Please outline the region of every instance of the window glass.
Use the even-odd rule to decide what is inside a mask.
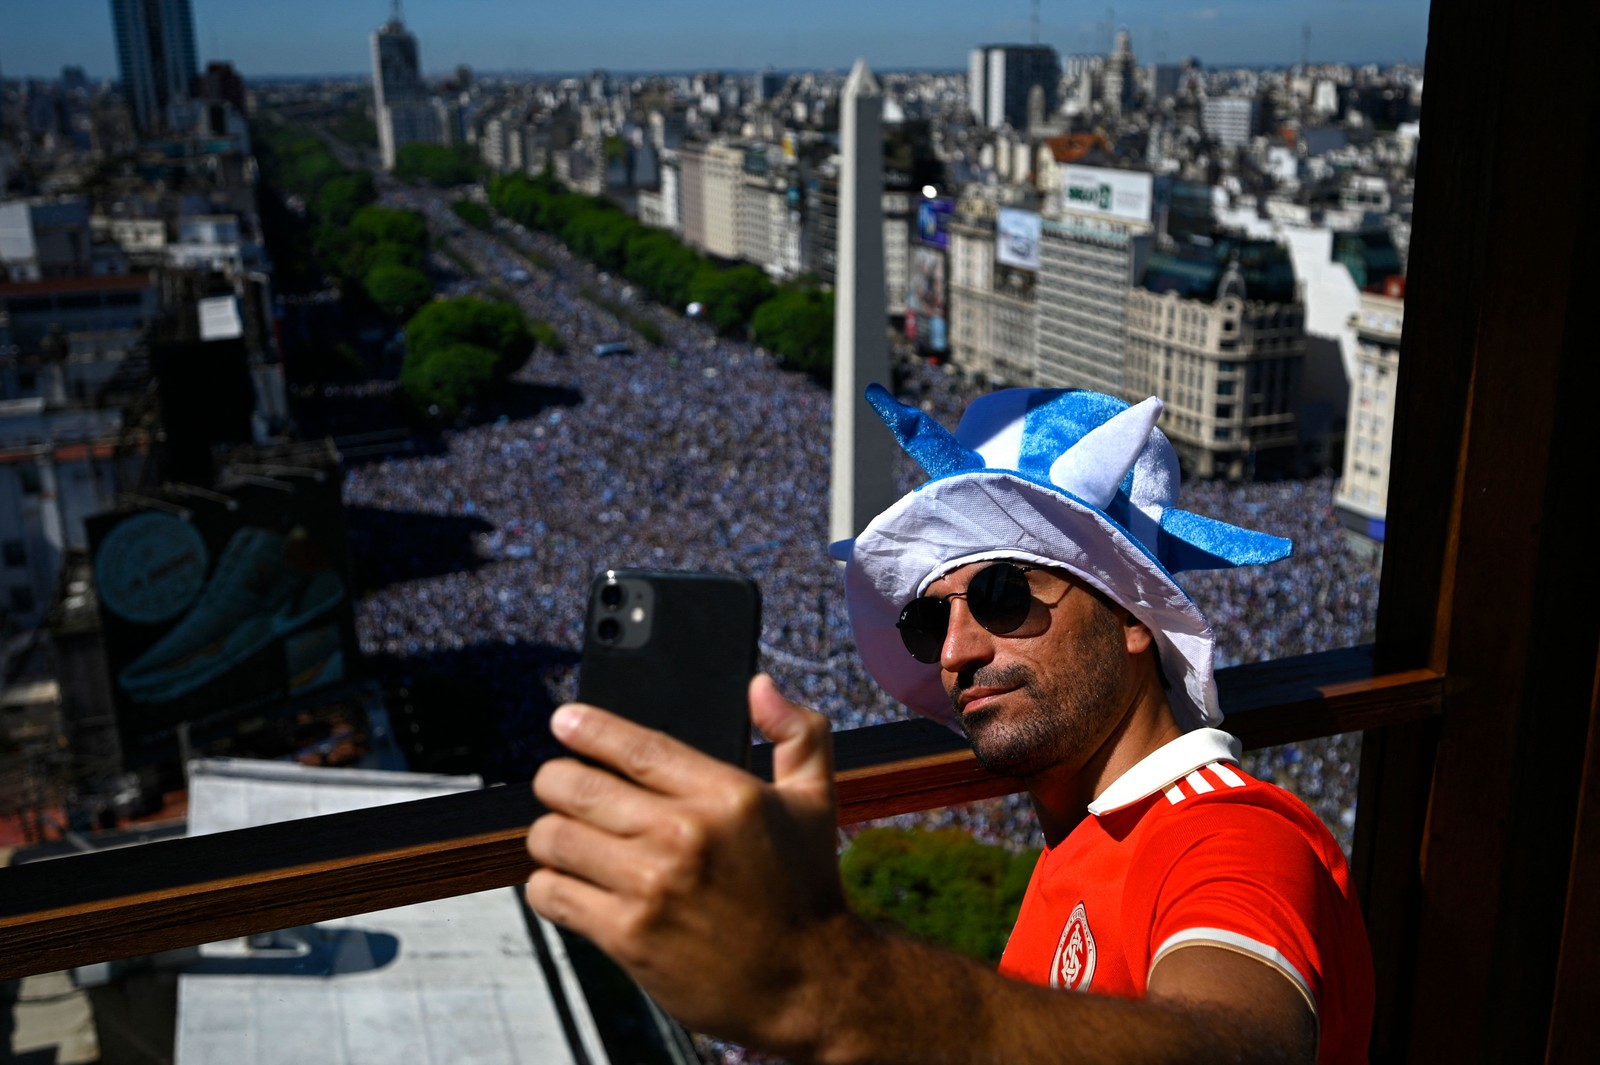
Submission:
[[[735,570],[760,582],[765,610],[759,661],[787,693],[849,730],[907,715],[864,671],[850,631],[840,571],[828,560],[833,303],[839,282],[837,76],[593,76],[540,85],[432,73],[471,56],[427,54],[428,108],[409,109],[418,137],[468,145],[371,181],[381,144],[371,116],[370,74],[315,85],[251,84],[250,161],[198,139],[154,169],[116,171],[129,214],[173,208],[172,187],[235,206],[262,274],[232,276],[247,359],[222,379],[170,348],[87,369],[68,385],[126,389],[81,417],[128,409],[94,490],[18,461],[20,485],[62,530],[63,556],[91,558],[61,580],[61,605],[8,585],[6,605],[18,614],[76,602],[104,634],[110,706],[59,677],[69,720],[111,722],[86,748],[0,774],[0,803],[35,794],[30,831],[52,839],[126,827],[185,785],[185,754],[524,780],[557,749],[545,725],[553,707],[575,695],[587,581],[606,567]],[[1307,43],[1309,68],[1267,69],[1301,25],[1282,26],[1263,55],[1233,55],[1244,35],[1205,37],[1227,14],[1133,24],[1125,102],[1104,93],[1115,25],[1064,21],[1038,27],[1075,75],[1044,85],[1049,111],[1024,135],[973,121],[963,65],[971,41],[948,36],[939,54],[882,60],[892,198],[917,206],[925,182],[951,203],[963,291],[951,300],[949,244],[892,211],[885,246],[892,391],[946,425],[988,384],[1115,387],[1141,373],[1167,406],[1161,422],[1186,473],[1178,508],[1295,540],[1294,555],[1268,567],[1178,575],[1215,630],[1219,668],[1370,641],[1377,607],[1393,387],[1353,392],[1366,407],[1347,417],[1348,351],[1393,352],[1402,308],[1367,304],[1406,259],[1421,69],[1356,64],[1384,50],[1421,57],[1426,4],[1363,30],[1365,45]],[[1079,128],[1105,130],[1088,154],[1181,180],[1148,196],[1149,223],[1121,218],[1118,240],[1092,239],[1074,261],[1051,239],[1035,269],[997,265],[993,228],[1001,205],[1041,206],[1056,175],[1017,164],[1006,143]],[[56,71],[7,69],[0,108],[28,129],[0,150],[29,187],[75,187],[53,167],[86,151],[138,158],[137,141],[107,151],[99,140],[136,129],[132,115],[55,85]],[[67,336],[145,325],[156,291],[75,278],[59,295],[9,301],[11,339],[36,346],[59,319]],[[1259,772],[1305,795],[1339,835],[1354,804],[1343,739],[1259,754]],[[791,195],[783,233],[743,234],[729,177],[740,165],[691,147],[720,138],[747,140]],[[917,815],[904,823],[963,832],[1015,854],[1038,832],[1016,797]],[[1170,259],[1161,350],[1132,354],[1126,296],[1157,252]],[[375,962],[383,940],[287,933],[237,948],[240,967],[361,943]],[[1205,128],[1200,100],[1223,94],[1257,101],[1256,124],[1239,132]],[[1339,261],[1291,263],[1281,241],[1322,228]],[[643,233],[605,202],[651,202],[676,231]],[[41,17],[16,34],[18,56],[35,55],[31,33],[76,40],[69,19]],[[1223,321],[1215,298],[1223,272],[1237,266],[1246,295]],[[1349,302],[1258,308],[1264,290]],[[5,565],[24,566],[33,534],[6,529]],[[1073,336],[1052,368],[1037,361],[1047,328]],[[897,454],[895,486],[908,491],[926,476]],[[95,435],[66,420],[53,439],[75,449]],[[126,491],[165,493],[132,522]],[[778,257],[715,273],[752,246]],[[1353,176],[1378,178],[1381,203],[1345,183]],[[1369,338],[1327,323],[1354,319],[1384,334]],[[226,461],[245,472],[225,486],[209,478]],[[165,371],[159,404],[147,387],[151,364]],[[1043,298],[1051,284],[1080,290],[1074,301]],[[321,466],[307,457],[324,439],[338,448]],[[1347,422],[1382,439],[1347,441]],[[1373,211],[1341,211],[1341,192]]]

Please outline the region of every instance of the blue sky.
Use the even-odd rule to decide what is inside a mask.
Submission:
[[[1028,41],[1030,33],[1030,0],[422,0],[406,0],[405,20],[419,38],[423,65],[432,74],[464,63],[483,71],[759,69],[847,69],[858,54],[876,68],[964,68],[966,50],[976,43]],[[1195,55],[1207,65],[1294,63],[1300,58],[1302,26],[1310,24],[1312,60],[1386,62],[1423,59],[1428,7],[1426,0],[1131,0],[1114,6],[1040,0],[1040,40],[1065,53],[1105,50],[1108,22],[1129,29],[1139,61]],[[201,60],[229,59],[246,75],[370,72],[367,36],[388,16],[389,0],[192,0]],[[116,76],[108,0],[0,0],[0,70],[6,77],[58,75],[63,64],[82,65],[92,77]]]

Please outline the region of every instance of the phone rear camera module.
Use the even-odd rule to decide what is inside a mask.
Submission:
[[[607,570],[590,586],[586,611],[586,633],[595,643],[613,651],[637,651],[649,645],[652,637],[655,594],[649,571]]]

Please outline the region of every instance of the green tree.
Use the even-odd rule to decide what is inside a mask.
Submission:
[[[421,248],[426,248],[428,240],[426,222],[422,214],[417,211],[384,208],[376,206],[366,206],[357,211],[351,219],[349,228],[354,236],[371,245],[385,242]]]
[[[690,288],[702,261],[701,257],[678,241],[669,232],[639,226],[630,235],[626,244],[624,274],[632,281],[642,286],[657,301],[680,310],[690,301]]]
[[[406,354],[401,377],[402,389],[420,409],[436,406],[444,413],[453,413],[522,366],[532,353],[535,337],[523,313],[511,303],[469,298],[432,301],[416,313],[406,325]],[[469,358],[458,351],[447,364],[434,365],[437,354],[463,345],[489,352],[493,357],[487,363],[477,354]]]
[[[720,270],[707,260],[696,274],[690,286],[690,299],[704,304],[706,316],[722,334],[731,334],[746,328],[758,307],[774,295],[774,287],[761,269],[747,264]]]
[[[370,299],[386,317],[395,320],[410,319],[432,296],[432,284],[425,274],[413,267],[396,263],[380,262],[369,269],[363,279],[363,288]]]
[[[255,128],[264,135],[263,143],[271,156],[279,184],[288,191],[302,196],[312,203],[326,182],[347,172],[322,142],[310,134],[296,132],[290,127],[276,123],[260,123]]]
[[[428,244],[426,223],[420,212],[390,209],[370,205],[358,209],[347,226],[322,225],[317,228],[315,243],[318,256],[345,284],[346,291],[363,289],[368,273],[379,265],[403,266],[420,271],[426,256]]]
[[[988,962],[999,960],[1039,852],[1016,854],[1000,847],[984,844],[960,829],[921,831],[879,827],[860,832],[840,857],[841,872],[851,907],[868,921]]]
[[[458,341],[474,343],[497,352],[504,362],[506,374],[519,368],[531,352],[531,337],[524,314],[512,304],[469,297],[435,303],[424,309],[407,325],[408,342],[428,347],[439,346]]]
[[[314,212],[319,222],[327,226],[343,227],[349,224],[358,211],[377,200],[377,194],[372,175],[367,171],[345,172],[331,178],[323,184],[317,197]]]
[[[458,342],[434,349],[419,357],[408,351],[400,379],[401,389],[419,408],[453,418],[466,406],[486,393],[497,377],[498,353],[475,344]]]
[[[756,310],[752,320],[752,334],[757,343],[780,355],[789,366],[806,373],[825,384],[831,382],[834,321],[834,293],[806,287],[786,287]]]

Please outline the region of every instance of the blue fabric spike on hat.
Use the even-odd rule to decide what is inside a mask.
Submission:
[[[958,443],[948,430],[925,412],[898,402],[881,384],[873,383],[866,390],[866,400],[895,436],[901,445],[931,477],[936,478],[963,471],[981,469],[985,465],[980,455]]]
[[[1291,540],[1238,527],[1218,520],[1175,509],[1168,509],[1160,517],[1162,535],[1158,555],[1171,572],[1226,568],[1266,564],[1289,556],[1292,550]]]

